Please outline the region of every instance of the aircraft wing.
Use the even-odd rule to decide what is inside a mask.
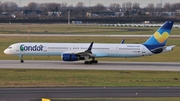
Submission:
[[[86,50],[82,52],[83,51],[79,52],[78,52],[73,53],[77,55],[84,56],[95,57],[92,53],[92,51],[91,53],[92,47],[94,42],[92,42],[87,50]]]
[[[95,57],[93,54],[85,51],[83,52],[77,52],[73,54],[80,55],[81,57],[84,56]]]
[[[95,57],[95,54],[94,56],[92,52],[91,52],[93,44],[93,42],[92,42],[87,50],[83,51],[69,51],[64,53],[69,53],[78,55],[82,57],[87,56],[91,57]]]

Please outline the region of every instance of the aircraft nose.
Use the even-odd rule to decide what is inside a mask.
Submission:
[[[7,49],[5,49],[4,52],[6,54],[8,54],[9,53]]]

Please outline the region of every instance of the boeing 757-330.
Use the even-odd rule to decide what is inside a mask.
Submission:
[[[116,44],[112,44],[94,43],[95,42],[87,43],[32,43],[34,42],[27,43],[29,42],[16,43],[11,45],[6,49],[4,51],[5,54],[14,55],[20,56],[20,62],[22,63],[24,62],[23,57],[24,56],[61,56],[63,61],[74,61],[85,60],[85,64],[99,63],[98,62],[95,58],[109,57],[118,57],[129,58],[134,57],[149,56],[155,54],[159,54],[165,52],[167,52],[173,50],[174,45],[170,46],[165,46],[168,38],[170,34],[172,27],[174,23],[173,21],[166,21],[147,41],[141,44],[124,44],[124,40],[120,43]]]

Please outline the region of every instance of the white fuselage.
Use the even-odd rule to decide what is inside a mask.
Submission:
[[[75,53],[82,52],[88,49],[89,43],[15,43],[17,44],[13,44],[7,48],[4,52],[5,54],[18,55],[22,55],[27,56],[25,55],[40,56],[60,56],[64,53]],[[153,53],[147,49],[144,45],[140,44],[108,44],[94,43],[91,52],[92,50],[92,54],[97,58],[102,57],[126,57],[124,58],[133,57],[138,57],[143,56],[152,55]]]

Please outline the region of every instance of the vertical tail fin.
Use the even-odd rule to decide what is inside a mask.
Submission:
[[[155,48],[165,46],[166,43],[171,31],[172,27],[174,23],[173,21],[166,21],[152,36],[143,44],[146,46],[151,46],[151,48]]]

